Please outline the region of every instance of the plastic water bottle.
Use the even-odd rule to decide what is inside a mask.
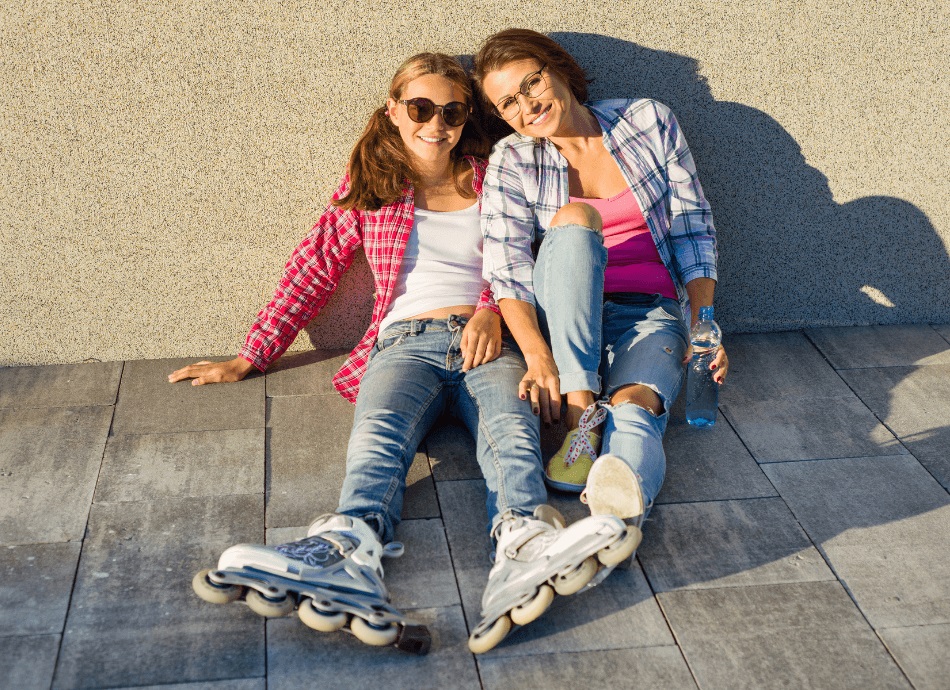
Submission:
[[[690,425],[700,427],[712,426],[716,422],[718,404],[719,386],[713,379],[713,372],[709,368],[716,355],[722,340],[721,329],[714,320],[714,310],[712,306],[700,308],[699,319],[692,329],[690,335],[690,340],[693,348],[692,357],[689,363],[687,379],[686,416]]]

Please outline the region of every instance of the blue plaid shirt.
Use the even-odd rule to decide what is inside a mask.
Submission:
[[[684,284],[698,277],[716,278],[717,247],[711,211],[700,185],[691,153],[672,112],[663,104],[647,99],[617,99],[591,102],[586,105],[599,121],[605,146],[617,163],[644,216],[660,256],[669,271],[686,314],[690,313]],[[531,245],[540,243],[555,213],[569,201],[568,164],[550,140],[528,137],[515,133],[498,142],[492,151],[484,183],[481,214],[484,237],[484,272],[496,299],[513,298],[536,305],[533,287],[534,256]]]

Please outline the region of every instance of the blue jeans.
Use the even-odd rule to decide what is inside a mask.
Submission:
[[[500,358],[463,373],[460,340],[467,318],[452,316],[447,319],[404,320],[391,325],[380,335],[361,383],[348,450],[346,472],[338,512],[364,519],[379,533],[384,543],[392,541],[401,513],[407,473],[416,453],[416,448],[444,411],[450,412],[463,422],[475,439],[477,458],[486,482],[489,532],[506,511],[527,515],[546,500],[541,461],[538,418],[531,413],[530,402],[519,399],[517,386],[527,370],[523,358],[511,339],[504,341]]]
[[[549,229],[539,250],[535,266],[534,282],[540,322],[551,345],[553,356],[560,372],[561,393],[587,389],[602,394],[608,414],[603,429],[602,454],[613,454],[624,460],[640,478],[645,501],[650,506],[659,492],[665,475],[665,455],[662,444],[670,407],[678,395],[684,375],[682,361],[688,346],[688,330],[678,301],[657,294],[621,293],[605,296],[603,290],[607,254],[600,233],[579,225],[566,225]],[[633,403],[610,404],[606,402],[618,389],[631,384],[643,384],[658,394],[663,406],[663,414],[657,415]]]

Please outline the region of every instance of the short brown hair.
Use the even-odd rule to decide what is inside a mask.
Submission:
[[[500,69],[512,62],[532,59],[547,65],[548,69],[564,80],[577,100],[582,103],[588,101],[588,86],[590,82],[585,71],[563,47],[551,38],[532,30],[511,28],[497,33],[486,39],[476,55],[473,78],[489,111],[493,112],[494,104],[487,101],[482,83],[488,73]]]
[[[387,115],[387,108],[383,106],[375,111],[352,152],[349,163],[350,189],[349,194],[333,203],[342,208],[372,211],[394,202],[402,196],[406,182],[417,183],[418,179],[397,128]],[[431,74],[440,75],[454,83],[464,94],[466,103],[474,106],[471,80],[457,60],[445,54],[427,52],[412,56],[399,67],[390,83],[389,96],[398,101],[409,83],[419,77]],[[483,158],[487,157],[490,145],[481,128],[476,112],[465,123],[459,142],[452,150],[453,168],[457,191],[465,198],[474,198],[475,194],[471,186],[462,184],[468,164],[464,159],[465,155]]]

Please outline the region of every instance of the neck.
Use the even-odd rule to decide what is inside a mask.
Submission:
[[[595,115],[572,96],[570,110],[562,125],[555,134],[548,138],[559,148],[566,147],[583,147],[588,139],[601,140],[602,132],[598,121]]]
[[[422,190],[429,189],[436,189],[450,183],[454,184],[453,166],[453,162],[450,158],[445,161],[439,161],[431,162],[415,160],[413,167],[418,179],[418,188]]]

